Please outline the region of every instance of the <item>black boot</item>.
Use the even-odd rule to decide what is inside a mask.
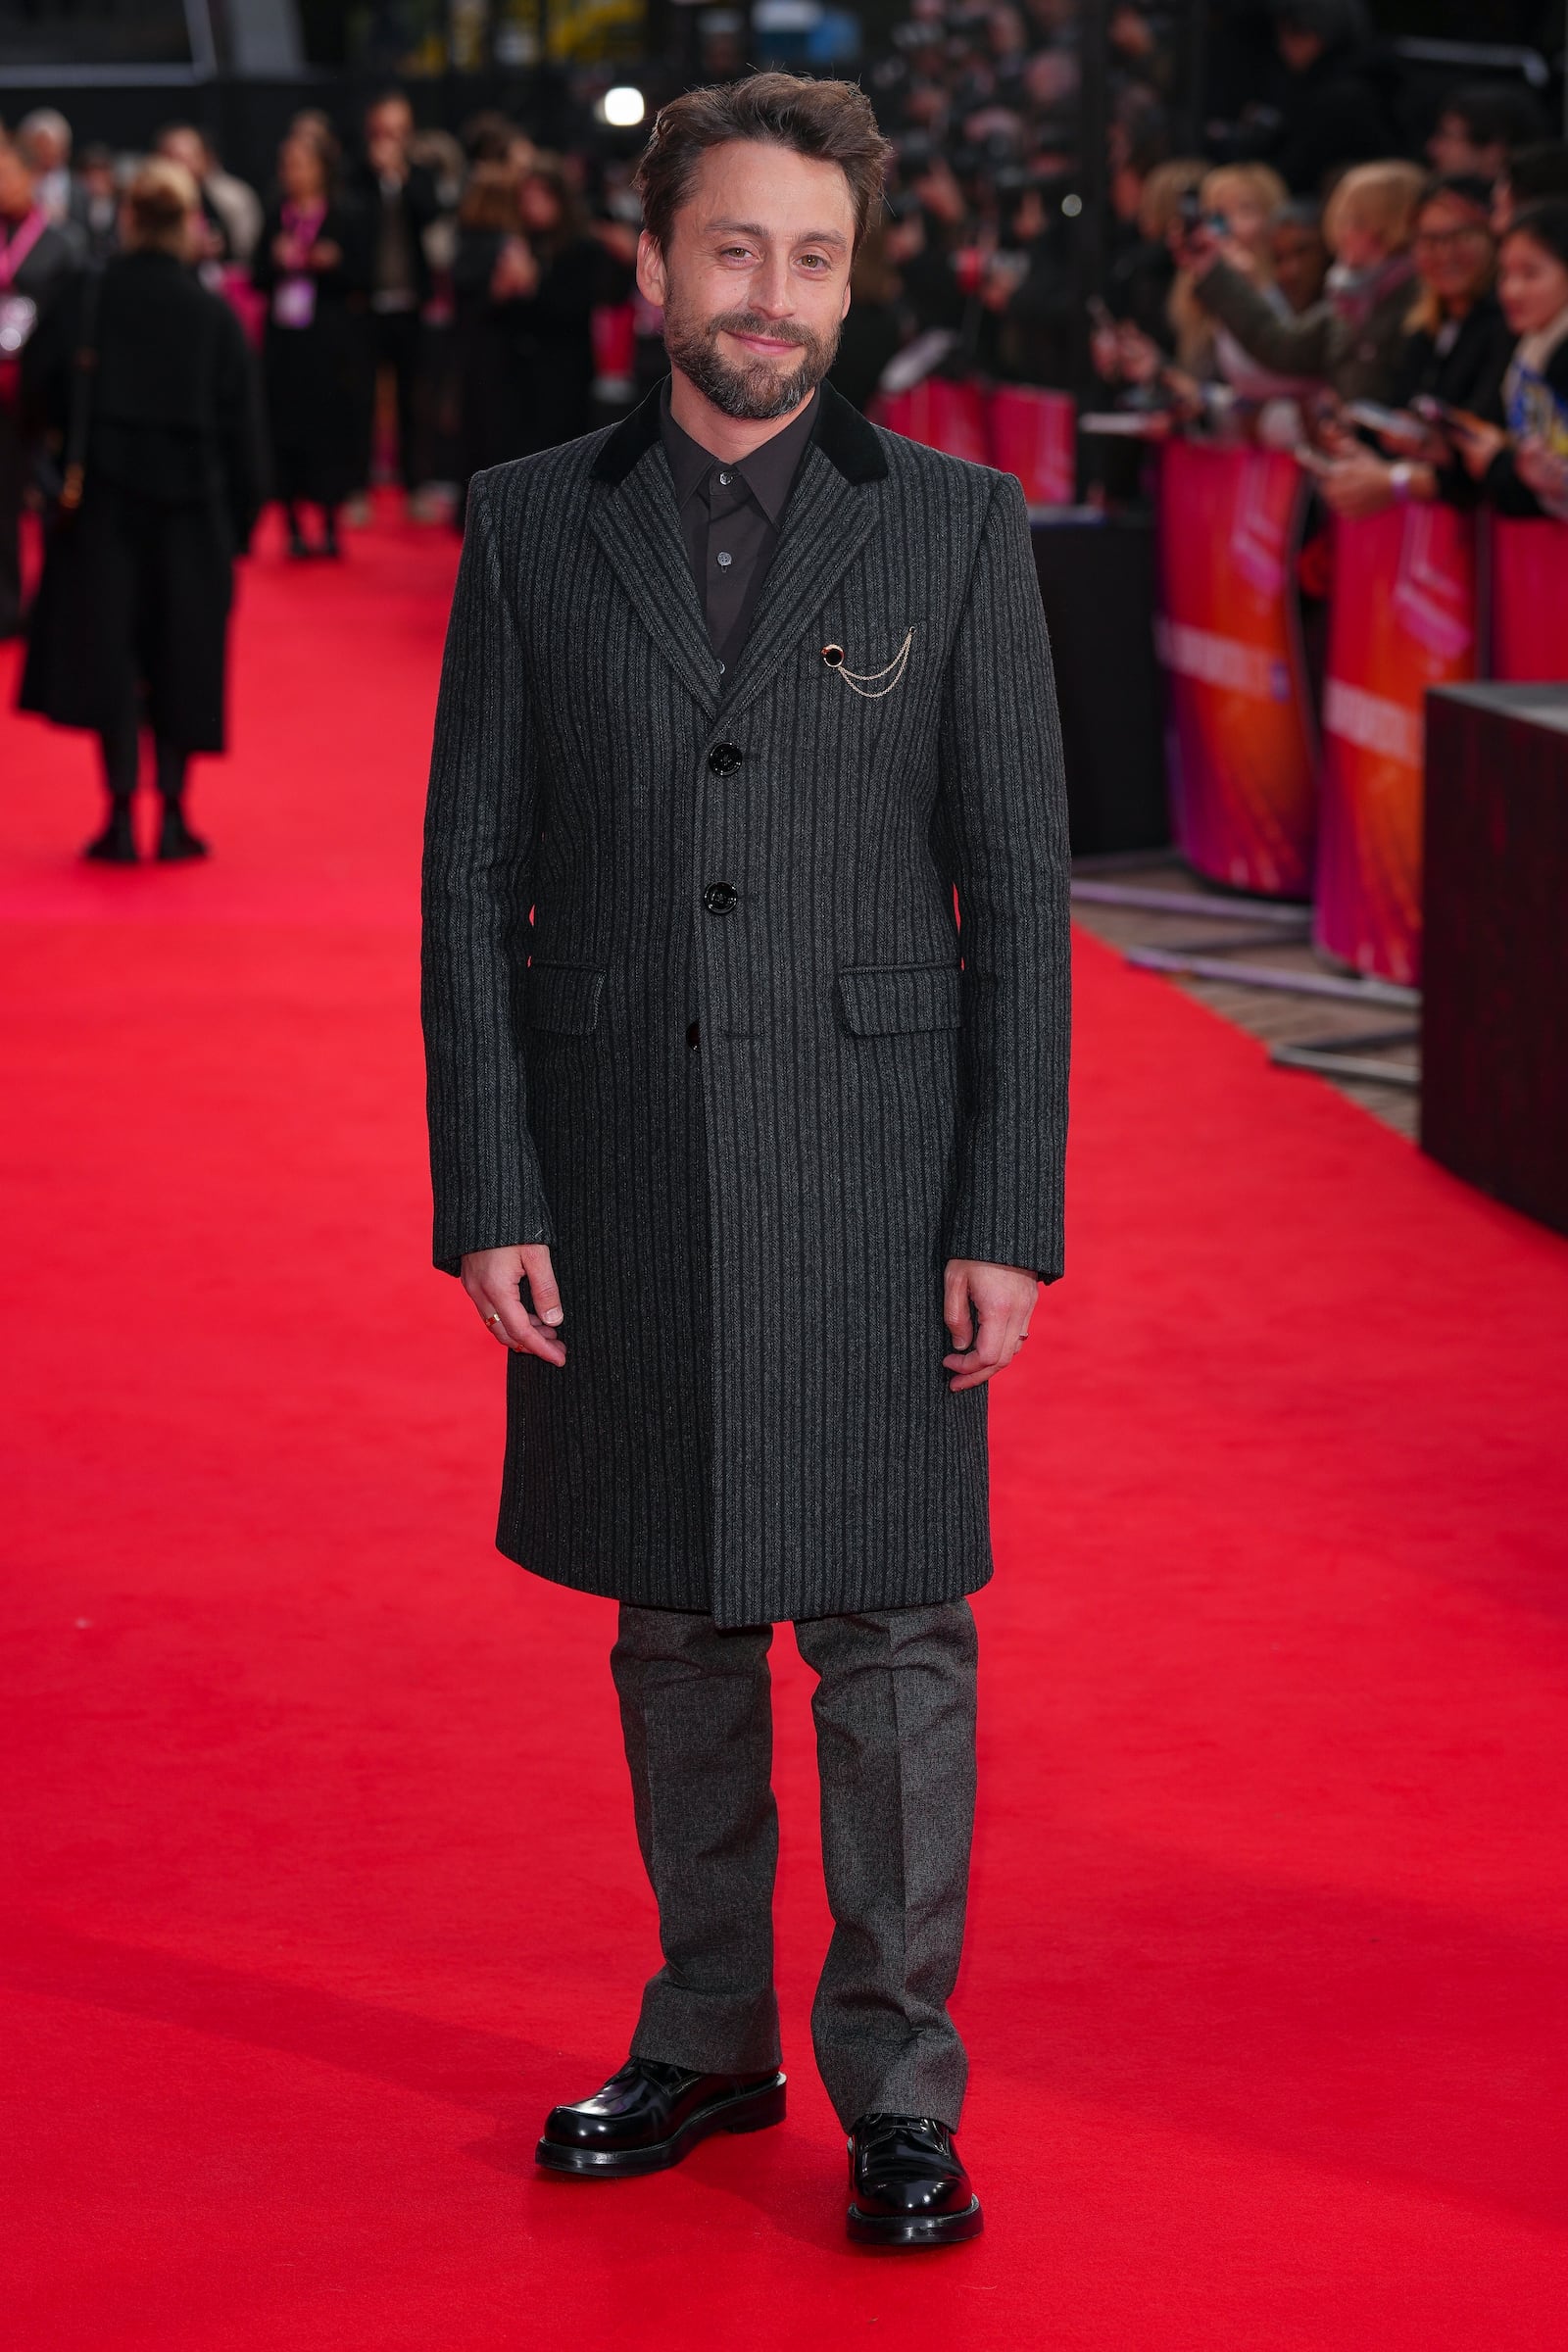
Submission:
[[[283,508],[288,536],[288,551],[290,558],[299,561],[311,560],[314,551],[304,535],[297,507],[292,501],[284,501]]]
[[[139,861],[132,824],[131,803],[128,797],[116,797],[111,802],[109,818],[103,830],[84,847],[83,856],[92,860],[124,864]]]
[[[183,803],[188,756],[176,746],[161,739],[155,745],[157,778],[164,810],[157,855],[161,861],[174,861],[205,858],[210,854],[208,843],[191,830],[184,815]]]
[[[341,558],[342,550],[339,541],[337,508],[330,506],[322,508],[323,538],[319,552],[325,559],[334,560]]]
[[[711,2132],[748,2132],[782,2122],[785,2114],[785,2077],[779,2072],[742,2076],[698,2073],[659,2062],[633,2058],[597,2092],[575,2104],[553,2108],[536,2150],[536,2162],[545,2169],[595,2178],[620,2178],[671,2168]]]
[[[929,2247],[957,2242],[979,2235],[984,2226],[980,2204],[957,2153],[951,2129],[935,2118],[870,2113],[858,2119],[849,2139],[850,2186],[847,2226],[852,2239],[898,2248]]]

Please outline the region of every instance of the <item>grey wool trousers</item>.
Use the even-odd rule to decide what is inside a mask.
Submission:
[[[966,2077],[965,2051],[947,2011],[961,1953],[974,1806],[976,1633],[968,1603],[801,1620],[794,1629],[801,1655],[819,1679],[813,1695],[825,1882],[835,1924],[810,2017],[816,2064],[845,2129],[868,2111],[931,2116],[956,2128]],[[641,1849],[658,1904],[663,1964],[646,1987],[631,2054],[709,2073],[759,2073],[780,2062],[771,1922],[778,1823],[771,1786],[770,1626],[720,1631],[709,1616],[622,1604],[612,1655]]]

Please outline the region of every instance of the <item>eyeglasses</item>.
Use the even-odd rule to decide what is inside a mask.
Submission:
[[[1446,251],[1470,239],[1489,237],[1490,231],[1480,221],[1442,231],[1419,230],[1412,240],[1414,249],[1430,252]]]

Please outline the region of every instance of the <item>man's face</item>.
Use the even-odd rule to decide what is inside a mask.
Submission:
[[[1477,142],[1464,116],[1454,112],[1444,112],[1428,141],[1426,152],[1434,172],[1441,174],[1466,173],[1494,179],[1506,161],[1506,149],[1497,142]]]
[[[732,141],[707,152],[672,224],[667,251],[662,251],[645,230],[638,244],[638,282],[645,296],[664,309],[663,334],[670,361],[721,414],[736,419],[762,420],[787,416],[799,408],[831,367],[849,302],[856,217],[847,179],[841,168],[763,141]]]

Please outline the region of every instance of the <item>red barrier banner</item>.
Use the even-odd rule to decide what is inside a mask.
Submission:
[[[1568,682],[1568,525],[1554,520],[1492,518],[1492,617],[1491,675],[1499,682]]]
[[[1268,450],[1212,448],[1172,440],[1161,455],[1159,498],[1160,611],[1155,619],[1157,649],[1169,680],[1169,763],[1174,832],[1182,854],[1197,870],[1214,879],[1260,894],[1305,899],[1311,888],[1315,823],[1314,750],[1291,571],[1306,499],[1299,470],[1290,457]]]
[[[1030,508],[1069,505],[1076,496],[1076,411],[1072,395],[1023,385],[1002,385],[991,393],[987,409],[992,465],[1018,477]]]
[[[891,429],[931,448],[982,465],[991,464],[984,396],[978,384],[930,375],[910,389],[888,398],[876,419]]]
[[[1411,986],[1419,982],[1425,696],[1427,689],[1476,675],[1474,518],[1445,506],[1420,503],[1355,520],[1338,518],[1323,710],[1324,742],[1315,932],[1318,946],[1359,971]]]

